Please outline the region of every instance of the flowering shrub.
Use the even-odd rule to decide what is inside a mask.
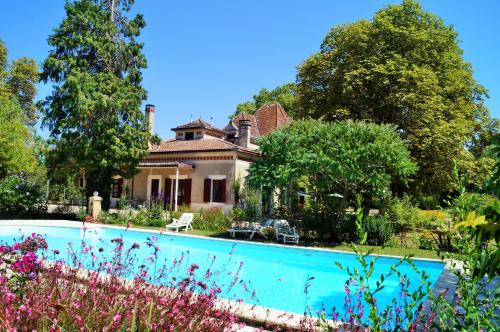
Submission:
[[[30,180],[26,176],[20,175],[12,175],[0,180],[0,216],[11,216],[26,215],[31,216],[46,212],[47,207],[46,206],[43,191],[37,184]]]
[[[11,246],[5,245],[0,245],[0,283],[5,283],[9,285],[10,292],[18,293],[22,292],[23,287],[28,280],[36,280],[41,266],[40,261],[35,254],[36,251],[40,249],[47,249],[47,244],[44,238],[37,234],[32,234],[32,235]]]
[[[43,330],[59,331],[64,330],[109,331],[118,330],[145,331],[149,330],[176,331],[223,331],[233,329],[238,322],[231,309],[232,302],[219,302],[218,297],[241,283],[237,272],[231,276],[230,285],[218,286],[216,277],[226,273],[213,270],[212,266],[205,271],[199,271],[199,266],[195,264],[187,265],[185,255],[169,264],[160,264],[157,258],[159,249],[156,238],[151,236],[145,244],[134,243],[127,249],[122,238],[113,239],[113,255],[110,259],[105,258],[102,248],[95,248],[83,242],[78,250],[68,246],[68,261],[60,259],[61,253],[57,250],[49,252],[43,238],[35,234],[30,237],[11,246],[1,245],[0,257],[3,268],[0,272],[0,330]],[[146,261],[140,263],[134,253],[143,245],[150,249],[151,254]],[[13,286],[11,273],[23,280],[22,289]],[[50,257],[51,261],[44,259]]]

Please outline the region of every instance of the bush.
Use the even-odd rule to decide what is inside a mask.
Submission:
[[[47,207],[45,201],[45,195],[42,188],[35,182],[22,175],[12,175],[6,177],[0,181],[0,215],[5,216],[35,216],[47,212]]]
[[[225,216],[223,210],[218,208],[211,208],[207,210],[203,210],[196,214],[193,223],[193,228],[202,230],[207,231],[218,231],[222,232],[227,230],[230,225],[230,219]]]
[[[391,224],[388,218],[383,216],[367,216],[364,222],[365,230],[367,234],[367,245],[376,245],[378,246],[386,244],[393,236],[393,229]]]
[[[464,218],[467,213],[474,211],[479,214],[483,215],[488,207],[499,201],[498,199],[491,195],[466,192],[456,198],[452,201],[450,211],[454,219],[461,220]]]
[[[392,225],[393,232],[398,235],[402,246],[406,245],[407,233],[414,231],[417,226],[422,223],[422,216],[419,209],[412,204],[409,198],[406,196],[401,199],[395,198],[391,199],[381,211],[382,215],[386,217]]]

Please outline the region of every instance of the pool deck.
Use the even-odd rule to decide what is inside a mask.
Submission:
[[[300,315],[279,310],[243,303],[238,303],[231,301],[221,299],[221,305],[223,306],[229,302],[242,321],[252,326],[263,326],[267,323],[271,323],[277,325],[284,325],[292,329],[297,329],[304,315]],[[20,226],[63,227],[80,228],[84,226],[87,228],[101,228],[126,229],[121,226],[94,223],[85,223],[76,221],[64,220],[0,220],[0,226]],[[456,284],[456,280],[450,269],[451,265],[451,261],[445,261],[446,265],[433,288],[433,292],[437,294],[448,288],[447,299],[451,302],[455,293]],[[340,250],[286,245],[281,244],[265,243],[231,239],[213,238],[209,239],[220,241],[250,243],[257,245],[279,247],[296,248],[308,250],[354,254],[355,253]],[[204,236],[187,234],[180,232],[161,231],[146,229],[130,228],[130,230],[146,233],[168,234],[172,235],[208,239]],[[442,262],[438,259],[422,258],[412,257],[413,260]],[[401,258],[401,256],[372,254],[377,256],[395,258]],[[428,298],[425,303],[427,309],[430,307],[430,301]],[[335,326],[336,322],[330,321],[329,323]]]

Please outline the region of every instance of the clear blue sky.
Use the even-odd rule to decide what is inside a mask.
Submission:
[[[163,137],[171,137],[170,128],[188,121],[191,115],[209,120],[212,116],[215,125],[223,126],[237,103],[248,100],[260,89],[264,87],[271,89],[278,85],[295,80],[296,66],[318,49],[325,34],[335,25],[372,17],[373,13],[386,4],[396,2],[388,0],[314,0],[247,0],[192,0],[188,1],[136,0],[135,10],[144,14],[147,24],[140,39],[145,43],[144,52],[148,60],[148,67],[145,71],[143,84],[148,92],[148,102],[156,105],[156,131]],[[424,8],[442,17],[447,24],[452,24],[458,32],[465,59],[472,64],[476,79],[489,89],[490,99],[486,102],[493,116],[500,117],[500,19],[500,0],[429,0],[422,2]],[[21,1],[2,1],[0,19],[0,37],[7,45],[11,58],[29,55],[41,63],[48,53],[47,37],[60,22],[64,14],[64,0],[25,0]],[[50,91],[50,87],[40,85],[38,98],[42,98]]]

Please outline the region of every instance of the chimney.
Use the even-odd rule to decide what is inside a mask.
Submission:
[[[242,119],[239,121],[238,132],[238,137],[239,145],[245,148],[249,148],[250,142],[250,133],[251,125],[250,120],[246,119]]]
[[[145,119],[147,128],[151,135],[154,135],[154,118],[155,106],[151,104],[147,104],[145,108]]]

